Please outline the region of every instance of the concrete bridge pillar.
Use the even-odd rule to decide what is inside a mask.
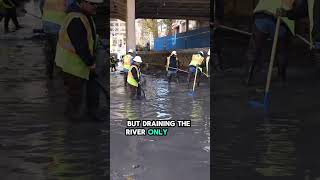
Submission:
[[[136,42],[135,23],[135,0],[127,0],[127,13],[126,21],[127,19],[126,26],[126,46],[127,52],[129,49],[133,49],[135,51],[136,46]]]

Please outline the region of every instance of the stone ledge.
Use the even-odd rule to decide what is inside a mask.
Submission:
[[[171,51],[164,51],[160,52],[152,51],[143,51],[145,52],[140,51],[142,52],[137,52],[137,55],[141,56],[143,62],[149,66],[154,66],[165,67],[166,63],[166,59],[171,53]],[[192,55],[197,52],[199,51],[203,51],[206,58],[209,48],[210,47],[206,48],[202,48],[190,49],[177,50],[178,57],[181,65],[181,68],[187,68],[191,60]]]

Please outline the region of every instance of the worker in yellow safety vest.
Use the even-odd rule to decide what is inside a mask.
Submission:
[[[67,95],[68,95],[68,103],[66,111],[66,116],[74,120],[79,120],[87,117],[96,120],[100,120],[96,113],[99,105],[99,87],[95,80],[96,76],[95,69],[95,55],[97,39],[95,23],[92,17],[96,12],[99,3],[103,3],[103,0],[77,0],[68,8],[66,17],[63,22],[60,30],[55,59],[56,65],[62,69],[64,82]],[[82,92],[86,91],[86,97],[87,113],[84,114],[80,109],[82,102]]]
[[[128,73],[127,82],[129,85],[131,93],[131,97],[134,98],[136,95],[139,100],[141,96],[141,87],[140,83],[141,75],[140,68],[142,61],[141,57],[140,56],[136,56],[133,60],[132,64],[129,69]]]
[[[4,25],[4,29],[5,33],[9,33],[10,32],[9,27],[9,22],[11,18],[15,26],[15,30],[20,30],[18,29],[23,28],[19,23],[17,17],[16,8],[18,5],[17,1],[15,0],[0,0],[0,7],[2,7],[4,11],[4,18],[5,16]]]
[[[123,57],[123,65],[124,81],[124,85],[127,86],[127,80],[128,72],[130,68],[132,62],[133,56],[133,50],[131,49],[129,49],[127,54]]]
[[[260,0],[254,10],[254,28],[253,33],[250,40],[248,52],[248,58],[250,66],[247,66],[248,75],[246,80],[246,84],[248,85],[252,84],[254,72],[262,69],[263,64],[260,57],[264,48],[264,44],[266,43],[267,39],[271,37],[273,39],[275,33],[276,25],[276,20],[279,15],[280,9],[283,9],[287,11],[291,11],[295,14],[297,13],[293,11],[297,5],[303,1],[297,0]],[[286,84],[286,74],[288,62],[288,48],[290,37],[295,34],[295,24],[294,19],[290,19],[287,17],[281,17],[281,22],[279,30],[278,49],[277,51],[279,59],[278,66],[278,73],[282,80],[283,84]],[[256,69],[256,64],[258,66]]]
[[[43,5],[43,9],[41,9],[42,12],[43,30],[45,34],[46,40],[45,50],[46,58],[46,71],[47,75],[51,80],[53,76],[54,65],[54,61],[56,52],[56,49],[59,33],[60,28],[66,16],[66,12],[69,5],[73,3],[76,0],[44,0]]]
[[[197,83],[198,87],[200,84],[200,80],[201,74],[203,70],[202,69],[204,65],[204,55],[203,51],[199,51],[198,53],[192,55],[192,59],[189,65],[189,69],[188,80],[188,87],[189,85],[193,76],[194,78],[196,73],[197,74],[196,81],[197,79]]]

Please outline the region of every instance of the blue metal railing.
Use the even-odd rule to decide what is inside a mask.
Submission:
[[[201,28],[199,29],[187,32],[181,33],[175,35],[162,37],[155,39],[154,48],[155,51],[165,51],[181,49],[197,48],[210,47],[210,29],[208,28]]]

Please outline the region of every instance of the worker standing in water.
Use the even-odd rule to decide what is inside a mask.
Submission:
[[[260,0],[256,7],[254,11],[254,27],[253,33],[250,40],[248,52],[248,60],[251,65],[248,69],[248,75],[246,80],[246,84],[249,85],[252,83],[255,69],[261,70],[263,64],[261,61],[261,55],[268,38],[270,37],[273,38],[276,29],[276,20],[279,15],[276,11],[283,7],[284,10],[294,12],[295,7],[298,7],[300,3],[304,2],[300,0]],[[295,34],[295,24],[294,20],[286,17],[281,17],[281,22],[279,31],[278,48],[278,73],[281,78],[283,84],[287,83],[286,82],[286,75],[288,63],[288,48],[290,37]]]
[[[137,97],[137,99],[140,99],[141,97],[141,87],[140,83],[141,75],[140,67],[141,67],[142,60],[140,56],[136,56],[133,60],[132,64],[129,69],[128,73],[127,82],[129,85],[131,93],[131,96],[132,98]]]
[[[16,7],[18,6],[18,2],[15,0],[0,0],[0,6],[2,6],[3,7],[5,12],[4,13],[4,18],[5,16],[4,23],[4,29],[5,33],[7,33],[12,32],[9,29],[9,24],[11,18],[15,26],[15,30],[19,30],[19,29],[23,28],[19,23],[17,18],[17,14],[16,11],[17,11]]]
[[[131,49],[129,49],[127,54],[123,57],[123,65],[124,81],[124,85],[127,86],[127,80],[128,72],[130,68],[132,62],[133,56],[133,50]]]
[[[111,72],[113,72],[117,71],[116,66],[116,61],[115,56],[113,56],[110,58],[110,62]]]
[[[167,56],[167,61],[166,66],[168,82],[170,83],[172,78],[173,76],[177,82],[179,82],[177,73],[178,71],[179,66],[179,62],[177,57],[177,53],[176,51],[172,51],[172,52],[168,58]]]
[[[95,80],[96,76],[95,70],[96,64],[96,58],[95,60],[96,52],[97,38],[95,24],[92,16],[96,14],[98,3],[102,3],[104,0],[77,0],[71,5],[70,5],[67,11],[67,15],[63,22],[60,30],[55,59],[56,65],[62,69],[63,73],[63,78],[66,92],[68,96],[68,104],[66,110],[66,116],[73,120],[81,120],[85,117],[95,120],[100,120],[97,114],[99,103],[99,87]],[[83,91],[86,92],[86,103],[87,111],[84,113],[81,109]]]
[[[188,87],[190,83],[192,77],[195,77],[195,74],[197,74],[196,80],[198,81],[196,82],[199,87],[200,83],[200,79],[203,68],[202,70],[204,59],[204,55],[203,51],[198,51],[197,53],[192,55],[192,59],[189,65],[189,72],[187,82],[188,80]]]

